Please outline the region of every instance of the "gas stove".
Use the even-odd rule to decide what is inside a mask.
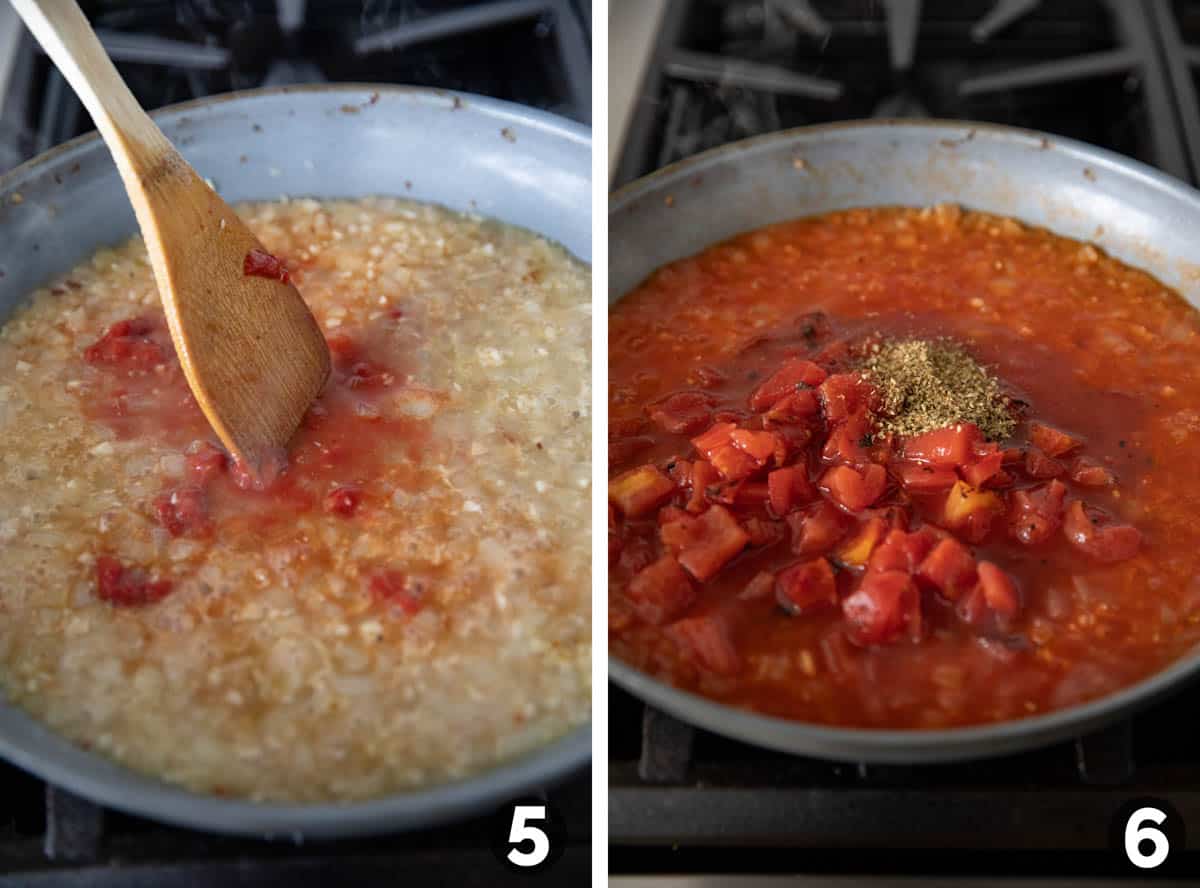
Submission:
[[[1080,885],[1131,870],[1112,846],[1111,824],[1120,807],[1141,796],[1169,800],[1187,824],[1200,824],[1200,756],[1188,730],[1200,691],[1189,690],[1102,732],[1034,751],[970,763],[900,767],[833,763],[765,750],[692,727],[609,686],[609,866],[620,885],[775,884],[777,875],[804,873],[804,884],[875,885],[905,875],[915,884],[994,885],[993,875],[1037,877],[1052,885]],[[1195,184],[1200,177],[1200,2],[1094,0],[669,0],[645,70],[613,179],[616,187],[674,161],[727,142],[789,127],[868,117],[938,117],[991,121],[1062,134],[1127,154]],[[1200,856],[1190,851],[1172,859],[1192,885],[1200,875]]]
[[[137,3],[83,0],[82,5],[142,106],[150,108],[230,90],[299,83],[348,81],[417,84],[464,90],[543,108],[587,123],[590,117],[590,4],[571,0],[517,0],[497,2],[290,0],[143,0]],[[406,884],[505,885],[521,881],[495,859],[488,840],[488,816],[436,830],[350,841],[261,841],[232,838],[166,826],[99,806],[0,762],[0,888],[23,886],[129,886],[392,884],[401,872]],[[0,172],[93,127],[78,100],[22,27],[7,2],[0,0]],[[554,872],[576,882],[590,873],[590,775],[586,771],[543,793],[565,818],[569,845]]]
[[[613,184],[622,184],[658,167],[719,144],[783,128],[867,117],[934,117],[988,121],[1047,131],[1110,148],[1195,182],[1200,173],[1200,108],[1195,77],[1200,67],[1200,3],[1163,0],[1133,4],[1120,0],[689,0],[672,0],[666,9],[628,131]]]
[[[145,0],[135,4],[122,0],[84,0],[82,4],[111,57],[143,106],[149,109],[231,90],[320,82],[371,82],[422,85],[477,93],[541,108],[590,123],[590,3],[580,0],[361,0]],[[91,121],[65,81],[24,30],[6,2],[0,5],[0,171],[92,128]]]

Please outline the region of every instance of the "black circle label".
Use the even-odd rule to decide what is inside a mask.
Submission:
[[[567,836],[565,821],[555,807],[543,798],[530,796],[512,800],[494,814],[490,826],[490,842],[492,850],[498,861],[513,871],[521,873],[540,873],[550,868],[562,855],[566,848]]]

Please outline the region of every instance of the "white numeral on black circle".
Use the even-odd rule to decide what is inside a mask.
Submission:
[[[1143,869],[1157,868],[1166,860],[1170,851],[1170,845],[1167,835],[1156,827],[1164,822],[1168,816],[1162,810],[1151,806],[1137,808],[1126,821],[1124,833],[1124,848],[1126,856],[1133,865]],[[1151,842],[1152,848],[1149,854],[1142,853],[1143,842]],[[1145,825],[1152,822],[1155,826]]]
[[[532,849],[526,850],[514,846],[506,856],[511,863],[522,867],[535,867],[545,861],[550,852],[550,841],[545,830],[528,822],[546,819],[546,808],[542,805],[517,805],[514,809],[508,841],[515,846],[527,841],[532,843]]]

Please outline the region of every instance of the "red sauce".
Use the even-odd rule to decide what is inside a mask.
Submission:
[[[164,579],[149,579],[142,570],[127,567],[111,556],[99,556],[96,561],[97,597],[112,604],[122,606],[142,606],[154,603],[163,599],[171,592],[172,582]]]
[[[245,256],[243,266],[243,276],[256,276],[279,280],[287,285],[291,280],[288,270],[280,260],[271,254],[259,248],[253,248]]]
[[[610,320],[610,646],[616,655],[657,677],[722,701],[789,718],[847,725],[901,728],[940,727],[1018,718],[1101,696],[1155,671],[1200,641],[1200,590],[1193,505],[1200,496],[1200,481],[1184,467],[1200,433],[1200,384],[1188,368],[1200,357],[1197,313],[1153,279],[1076,242],[985,215],[884,209],[854,211],[792,222],[751,233],[660,270],[614,307]],[[962,426],[907,440],[873,434],[874,395],[855,373],[859,343],[876,336],[958,338],[1024,404],[1012,439],[990,443]]]
[[[263,484],[251,477],[221,448],[187,386],[161,314],[118,322],[84,352],[84,386],[80,389],[86,416],[113,429],[120,439],[147,438],[179,451],[184,459],[184,478],[170,481],[142,508],[172,536],[206,540],[218,545],[250,540],[259,546],[292,538],[297,516],[328,511],[346,520],[371,521],[372,502],[386,502],[394,486],[410,483],[394,460],[396,454],[418,455],[427,444],[427,423],[404,417],[392,404],[408,383],[383,324],[339,334],[330,340],[333,366],[330,382],[308,412],[286,455]],[[105,599],[119,604],[136,597],[117,592]]]

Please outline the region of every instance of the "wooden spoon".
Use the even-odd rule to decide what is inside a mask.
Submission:
[[[238,216],[188,164],[140,106],[112,64],[75,0],[13,0],[13,6],[86,107],[116,162],[145,241],[172,338],[189,386],[218,437],[254,478],[266,483],[282,464],[283,450],[330,373],[330,352],[314,318],[284,271],[270,278],[272,259]],[[257,259],[267,270],[247,275]]]

